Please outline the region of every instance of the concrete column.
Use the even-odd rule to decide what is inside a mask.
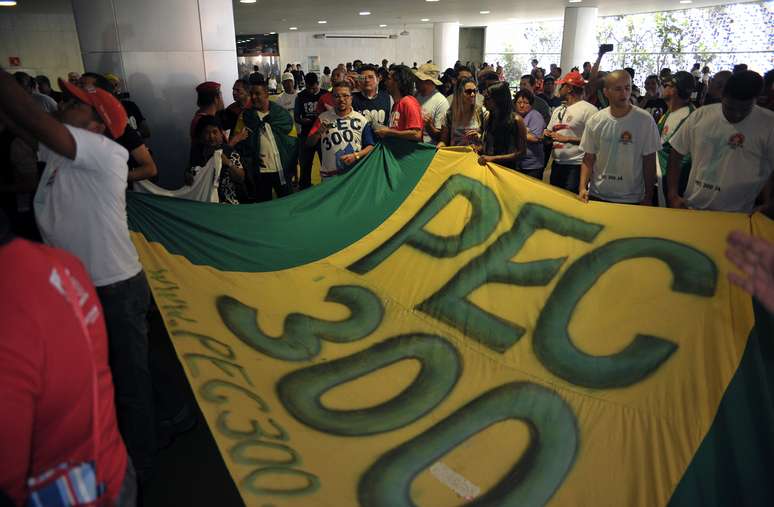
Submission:
[[[448,22],[444,23],[433,23],[433,38],[434,42],[433,49],[433,63],[440,67],[441,71],[454,66],[459,57],[459,23],[453,22]]]
[[[584,61],[594,62],[599,50],[596,41],[596,31],[597,7],[566,7],[564,14],[564,23],[560,66],[566,74],[574,65],[581,69]]]
[[[148,121],[152,135],[148,143],[159,169],[161,185],[176,186],[182,183],[182,174],[188,162],[189,152],[189,125],[196,108],[195,85],[208,80],[220,82],[223,86],[225,102],[229,102],[231,86],[238,76],[232,0],[73,0],[73,7],[85,70],[102,73],[112,72],[122,77],[126,87]]]

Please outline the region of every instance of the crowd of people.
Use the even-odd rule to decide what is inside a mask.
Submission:
[[[196,109],[190,125],[190,153],[187,182],[215,156],[223,163],[217,192],[221,203],[234,204],[268,201],[310,188],[315,157],[319,158],[322,184],[356,169],[382,139],[393,138],[443,147],[469,147],[482,165],[494,164],[492,170],[515,171],[574,193],[579,200],[745,213],[771,210],[774,179],[774,71],[762,76],[741,66],[709,75],[709,69],[673,72],[667,69],[646,78],[642,95],[635,89],[633,69],[600,70],[605,51],[601,47],[597,60],[565,73],[553,63],[547,73],[535,59],[514,94],[501,66],[457,64],[444,72],[431,62],[420,65],[370,64],[358,60],[323,70],[322,76],[289,65],[278,83],[255,72],[234,82],[232,103],[226,107],[221,84],[209,81],[196,86]],[[125,192],[132,182],[155,178],[159,170],[146,143],[152,134],[148,122],[115,75],[70,73],[54,92],[47,77],[0,71],[0,193],[4,210],[0,212],[0,289],[7,297],[0,308],[7,332],[0,341],[0,463],[0,489],[17,506],[32,498],[71,492],[74,479],[88,500],[107,499],[117,505],[134,505],[139,487],[151,478],[158,442],[192,426],[192,410],[172,394],[165,395],[149,357],[146,319],[150,303],[149,287],[128,232]],[[774,247],[764,241],[734,234],[728,256],[749,276],[731,278],[774,310]],[[154,400],[167,400],[162,408]]]

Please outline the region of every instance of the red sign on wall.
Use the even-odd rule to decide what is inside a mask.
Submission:
[[[16,67],[17,67],[21,66],[21,62],[20,57],[11,56],[10,58],[9,56],[9,66]]]

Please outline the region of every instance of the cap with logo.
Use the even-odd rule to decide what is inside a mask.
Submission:
[[[82,88],[60,78],[58,81],[60,88],[76,98],[80,101],[93,107],[104,124],[113,140],[119,138],[124,133],[128,120],[127,114],[122,104],[110,93],[104,90],[92,87]]]

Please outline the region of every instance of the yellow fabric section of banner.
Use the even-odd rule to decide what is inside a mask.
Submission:
[[[229,470],[247,506],[455,505],[475,496],[491,505],[665,505],[709,428],[723,394],[738,365],[754,320],[749,297],[729,284],[726,274],[731,268],[724,256],[726,234],[737,229],[774,238],[774,228],[766,218],[737,214],[707,213],[581,202],[575,196],[499,167],[478,165],[472,152],[440,150],[414,192],[388,220],[361,240],[320,261],[273,273],[235,273],[196,265],[133,233],[153,294],[195,394]]]

